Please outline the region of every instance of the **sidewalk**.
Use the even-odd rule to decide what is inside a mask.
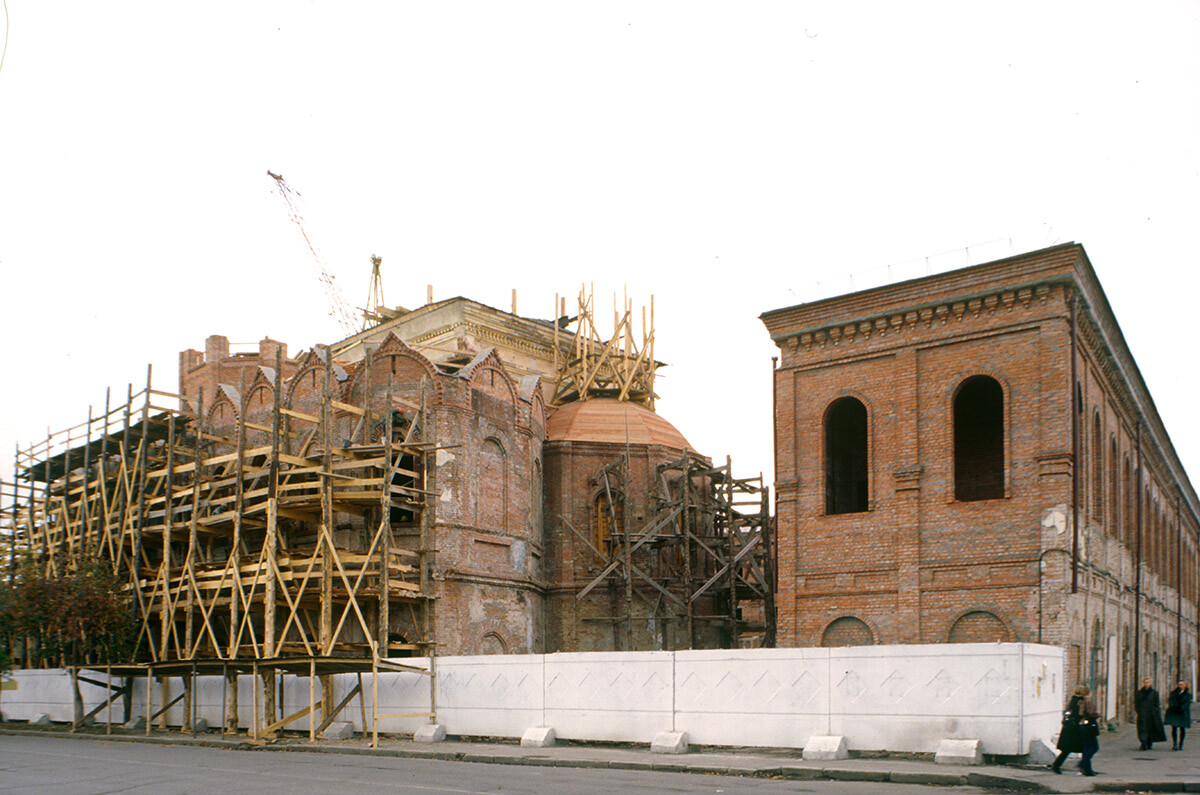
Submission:
[[[600,767],[811,780],[885,781],[931,785],[970,785],[1007,791],[1056,792],[1200,792],[1200,737],[1195,748],[1173,753],[1168,742],[1147,753],[1139,751],[1136,737],[1131,727],[1103,735],[1094,766],[1102,774],[1091,778],[1078,775],[1075,756],[1064,765],[1063,775],[1054,775],[1048,768],[991,764],[980,766],[939,766],[930,759],[877,757],[805,763],[794,749],[702,749],[680,756],[653,754],[646,747],[565,743],[548,748],[526,748],[514,743],[449,741],[435,744],[419,744],[406,739],[380,739],[380,748],[370,749],[368,740],[324,741],[309,743],[306,738],[289,735],[268,743],[251,741],[243,736],[222,738],[214,731],[195,737],[177,732],[153,732],[151,736],[116,728],[107,736],[102,725],[70,734],[64,727],[41,728],[12,723],[0,725],[0,734],[40,732],[50,736],[217,747],[241,750],[312,752],[412,758],[430,758],[465,762],[573,767]]]

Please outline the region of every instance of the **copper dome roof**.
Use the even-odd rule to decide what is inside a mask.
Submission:
[[[675,449],[695,451],[679,431],[661,416],[637,404],[610,398],[598,398],[574,402],[555,409],[546,423],[546,441],[569,441],[623,444],[659,445]]]

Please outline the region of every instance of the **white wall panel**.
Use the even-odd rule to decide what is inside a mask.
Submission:
[[[812,735],[842,734],[851,749],[933,753],[943,738],[981,739],[985,754],[1023,754],[1032,739],[1050,740],[1057,731],[1063,702],[1063,650],[1034,644],[957,644],[837,648],[773,649],[444,657],[437,660],[438,719],[450,735],[520,737],[529,726],[551,726],[561,739],[648,742],[661,730],[687,731],[693,744],[801,748]],[[8,717],[25,721],[43,712],[60,722],[72,719],[71,682],[67,671],[15,671],[16,690],[4,691],[2,707]],[[378,677],[380,713],[415,713],[429,710],[429,679],[419,674],[387,672]],[[223,678],[208,675],[197,680],[198,714],[220,726]],[[280,713],[289,714],[309,705],[308,678],[286,676]],[[363,708],[356,696],[339,717],[363,731],[361,710],[371,717],[372,683],[365,674]],[[239,716],[243,729],[253,722],[253,677],[239,676]],[[412,733],[426,718],[382,719],[381,732]],[[335,675],[335,703],[351,691],[358,678],[353,674]],[[145,714],[145,677],[134,680],[133,715]],[[103,700],[104,688],[82,685],[88,709]],[[183,722],[182,702],[167,713],[172,726]],[[169,679],[170,694],[181,692],[182,679]],[[293,730],[307,730],[307,717],[288,725]],[[162,701],[158,684],[151,700],[156,711]],[[425,667],[425,658],[404,661]],[[118,704],[113,720],[123,718]],[[88,675],[103,680],[103,672]]]

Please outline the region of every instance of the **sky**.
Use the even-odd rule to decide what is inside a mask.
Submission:
[[[73,424],[145,381],[148,363],[157,389],[177,391],[178,353],[217,333],[246,344],[270,335],[298,351],[341,338],[304,243],[266,171],[280,172],[301,196],[306,228],[352,307],[367,300],[371,255],[382,256],[386,303],[418,307],[432,283],[435,300],[460,294],[506,309],[516,288],[520,314],[549,318],[555,294],[572,295],[586,282],[602,297],[626,290],[637,305],[655,301],[660,410],[705,455],[733,458],[736,473],[771,477],[771,342],[758,317],[764,311],[843,292],[915,268],[943,269],[1070,241],[1084,244],[1184,464],[1200,481],[1200,418],[1191,316],[1200,287],[1195,231],[1200,214],[1200,3],[1020,2],[275,2],[81,2],[6,0],[8,35],[0,76],[0,318],[4,331],[0,426],[0,478],[11,479],[13,449]]]

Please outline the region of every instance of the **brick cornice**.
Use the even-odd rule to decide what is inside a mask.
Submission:
[[[776,344],[790,357],[799,356],[831,346],[838,346],[898,335],[905,332],[978,319],[1046,303],[1052,298],[1062,296],[1062,290],[1049,282],[1007,290],[931,303],[896,312],[868,315],[852,322],[833,324],[790,332],[775,337]]]

